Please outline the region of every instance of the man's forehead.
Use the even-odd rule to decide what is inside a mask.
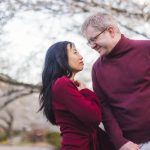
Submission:
[[[99,30],[91,26],[88,26],[86,30],[85,35],[87,37],[94,37],[92,36],[96,34],[95,33],[99,32]]]

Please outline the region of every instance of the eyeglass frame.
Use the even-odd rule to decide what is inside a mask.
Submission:
[[[108,27],[106,27],[106,28],[94,37],[88,40],[87,45],[89,45],[89,46],[98,39],[98,37],[108,29]]]

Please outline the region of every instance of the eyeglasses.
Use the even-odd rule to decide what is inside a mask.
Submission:
[[[93,41],[94,43],[100,35],[108,29],[106,27],[105,29],[94,37],[88,40],[87,44],[90,46],[92,43],[93,45]]]

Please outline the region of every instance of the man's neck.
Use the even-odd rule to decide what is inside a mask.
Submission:
[[[116,36],[113,42],[113,44],[112,48],[110,52],[112,51],[117,44],[121,38],[121,34],[119,33],[117,34],[116,35]]]

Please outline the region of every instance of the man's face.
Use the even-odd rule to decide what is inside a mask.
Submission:
[[[112,47],[113,43],[113,37],[111,32],[110,31],[109,27],[107,28],[105,28],[102,30],[101,31],[93,27],[89,26],[88,27],[86,31],[85,36],[88,41],[88,45],[93,49],[97,51],[101,56],[109,54],[112,49],[113,45]]]

